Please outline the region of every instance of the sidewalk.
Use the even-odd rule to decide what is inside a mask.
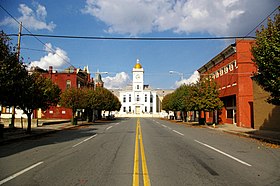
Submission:
[[[36,126],[32,126],[31,130],[31,134],[27,134],[26,132],[26,128],[22,129],[23,128],[4,128],[3,136],[4,137],[0,138],[0,145],[6,144],[7,143],[19,141],[25,139],[27,139],[53,133],[58,131],[66,129],[71,128],[77,127],[79,125],[72,125],[71,122],[67,122],[65,123],[61,123],[55,124],[47,123],[43,125]]]
[[[232,124],[219,124],[221,125],[212,126],[208,126],[208,128],[225,132],[237,135],[248,137],[256,139],[270,143],[276,144],[280,145],[280,132],[264,130],[259,130],[255,129],[238,127]]]

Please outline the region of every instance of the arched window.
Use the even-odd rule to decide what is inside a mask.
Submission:
[[[66,87],[67,89],[71,88],[71,80],[67,80],[66,83]]]

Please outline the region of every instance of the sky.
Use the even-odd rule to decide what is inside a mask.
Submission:
[[[0,4],[7,12],[0,8],[0,29],[7,34],[17,34],[19,25],[9,14],[13,16],[17,21],[23,23],[22,34],[37,34],[83,36],[134,38],[150,37],[154,38],[161,37],[185,37],[189,38],[202,37],[211,38],[225,36],[229,37],[244,36],[255,36],[254,28],[260,23],[280,5],[280,0],[88,0],[84,1],[74,0],[37,0],[0,0]],[[23,60],[28,66],[38,66],[45,69],[52,65],[54,70],[61,71],[71,65],[79,69],[87,65],[93,78],[96,72],[108,72],[101,75],[106,88],[122,88],[132,82],[132,69],[138,58],[144,69],[144,83],[156,89],[173,89],[184,83],[192,83],[198,80],[199,75],[197,70],[214,57],[235,40],[183,40],[178,41],[130,40],[98,40],[54,38],[22,36],[20,53]],[[16,45],[18,37],[12,36],[12,43]]]

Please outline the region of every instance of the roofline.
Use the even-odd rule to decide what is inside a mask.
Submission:
[[[217,55],[209,61],[204,65],[197,70],[199,73],[203,73],[207,71],[209,69],[222,62],[222,61],[235,53],[236,53],[236,43],[234,43],[230,45]]]

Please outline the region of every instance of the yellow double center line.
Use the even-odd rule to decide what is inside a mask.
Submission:
[[[133,186],[138,186],[139,184],[139,175],[142,174],[144,186],[150,186],[150,181],[148,173],[144,148],[142,137],[142,133],[140,124],[140,120],[138,117],[137,122],[136,130],[135,145],[134,163],[133,182]],[[140,173],[139,170],[139,162],[140,164],[139,157],[139,142],[140,144],[140,148],[142,164],[142,173]]]

